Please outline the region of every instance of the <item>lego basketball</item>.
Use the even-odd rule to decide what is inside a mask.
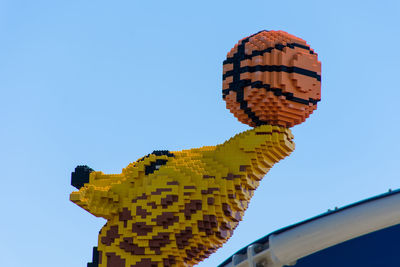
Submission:
[[[227,59],[223,62],[223,98],[226,102],[226,106],[239,121],[253,127],[266,124],[289,127],[302,123],[317,108],[317,104],[321,98],[321,65],[316,54],[304,40],[283,31],[262,31],[239,41],[227,55]]]

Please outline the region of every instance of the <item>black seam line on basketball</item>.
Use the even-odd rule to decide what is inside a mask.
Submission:
[[[296,43],[289,43],[285,45],[279,44],[275,45],[274,47],[270,47],[266,49],[259,51],[257,50],[253,51],[251,55],[245,55],[243,59],[250,59],[253,57],[262,55],[265,53],[271,53],[272,50],[276,49],[282,51],[284,47],[288,47],[292,49],[293,49],[296,47],[298,47],[309,51],[310,54],[314,54],[310,47],[306,46]],[[223,61],[223,64],[229,64],[233,62],[233,57],[230,57]]]
[[[289,67],[282,65],[257,65],[255,66],[248,66],[242,67],[238,70],[240,74],[244,73],[265,72],[277,72],[294,73],[302,75],[316,79],[317,81],[321,81],[321,75],[320,75],[316,72],[305,69],[292,66],[293,67]],[[224,80],[228,77],[234,75],[234,73],[232,69],[231,71],[227,71],[223,76],[223,80]]]
[[[282,92],[282,89],[278,88],[272,88],[267,84],[262,84],[262,82],[257,82],[251,83],[251,81],[249,80],[243,80],[243,82],[247,81],[246,85],[245,86],[250,86],[251,88],[260,89],[264,89],[268,92],[273,92],[275,96],[281,96],[281,95],[285,96],[286,100],[287,100],[307,105],[311,104],[316,105],[320,100],[321,99],[317,99],[309,98],[308,100],[306,99],[295,97],[294,98],[293,93],[287,92]],[[223,92],[223,98],[225,99],[227,94],[228,95],[230,91],[235,91],[236,93],[240,92],[243,93],[242,91],[244,90],[244,86],[236,90],[232,89],[224,89]]]
[[[241,86],[240,75],[240,66],[241,62],[246,55],[245,54],[245,44],[250,41],[248,40],[253,36],[250,36],[245,39],[244,38],[239,46],[238,45],[237,51],[234,55],[232,60],[233,64],[233,69],[234,73],[232,77],[233,77],[233,82],[230,86],[234,86],[238,89],[243,88],[243,86]],[[255,113],[251,111],[246,100],[244,100],[244,90],[240,90],[236,90],[237,94],[236,97],[236,101],[240,104],[240,108],[256,126],[259,126],[263,124],[263,123]],[[230,87],[232,89],[236,89],[231,87]]]
[[[244,59],[250,59],[253,57],[262,55],[265,53],[271,53],[272,50],[276,49],[282,51],[284,47],[288,47],[292,49],[294,49],[294,47],[298,47],[309,51],[310,54],[314,54],[310,47],[306,46],[296,43],[289,43],[285,45],[280,44],[276,44],[274,47],[270,47],[266,49],[259,51],[257,50],[253,51],[251,55],[246,55],[245,54]],[[232,63],[233,59],[232,57],[225,59],[223,63],[224,64],[228,64]]]
[[[267,92],[269,91],[274,93],[274,95],[279,96],[283,95],[284,96],[285,96],[287,100],[304,104],[308,105],[311,104],[315,105],[316,104],[320,101],[320,99],[316,99],[310,98],[308,100],[301,98],[295,97],[294,98],[293,93],[287,92],[282,92],[282,89],[278,88],[272,88],[267,84],[263,84],[259,81],[251,83],[251,80],[242,80],[242,85],[243,86],[238,89],[231,89],[231,88],[223,90],[223,99],[225,99],[227,94],[228,95],[230,91],[234,91],[237,93],[243,91],[245,86],[250,86],[251,88],[260,89],[264,88]]]

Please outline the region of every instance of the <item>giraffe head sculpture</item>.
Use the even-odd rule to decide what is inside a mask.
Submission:
[[[72,182],[79,190],[70,194],[71,201],[96,216],[106,218],[107,222],[99,234],[98,247],[98,266],[105,267],[172,266],[192,266],[207,257],[231,237],[234,230],[242,218],[251,198],[263,177],[274,164],[290,154],[294,148],[293,137],[289,129],[277,126],[264,125],[239,134],[220,145],[173,152],[165,151],[156,151],[130,164],[119,174],[109,175],[93,171],[87,167],[78,166],[72,176]]]

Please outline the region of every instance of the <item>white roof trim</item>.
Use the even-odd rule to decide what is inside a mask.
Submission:
[[[382,229],[398,224],[400,224],[400,194],[394,194],[378,199],[359,204],[350,208],[339,211],[315,220],[310,221],[277,234],[272,234],[269,238],[269,247],[270,259],[274,266],[279,266],[286,265],[306,256],[329,247],[360,236]]]

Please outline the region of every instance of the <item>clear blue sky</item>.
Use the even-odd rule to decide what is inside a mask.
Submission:
[[[40,0],[34,1],[0,0],[0,160],[1,172],[0,267],[65,267],[86,266],[92,255],[92,247],[97,244],[97,233],[105,221],[91,215],[69,201],[69,195],[74,189],[70,184],[70,174],[76,165],[85,164],[107,173],[119,173],[127,164],[156,149],[178,150],[219,143],[248,128],[237,121],[226,109],[221,96],[222,76],[222,63],[227,53],[239,39],[262,30],[284,30],[305,39],[319,55],[322,65],[322,99],[316,111],[305,123],[293,128],[297,150],[292,155],[274,167],[261,183],[242,222],[226,245],[198,266],[214,266],[245,245],[277,229],[343,205],[400,187],[399,125],[400,87],[399,83],[400,1],[195,1],[164,1]]]

